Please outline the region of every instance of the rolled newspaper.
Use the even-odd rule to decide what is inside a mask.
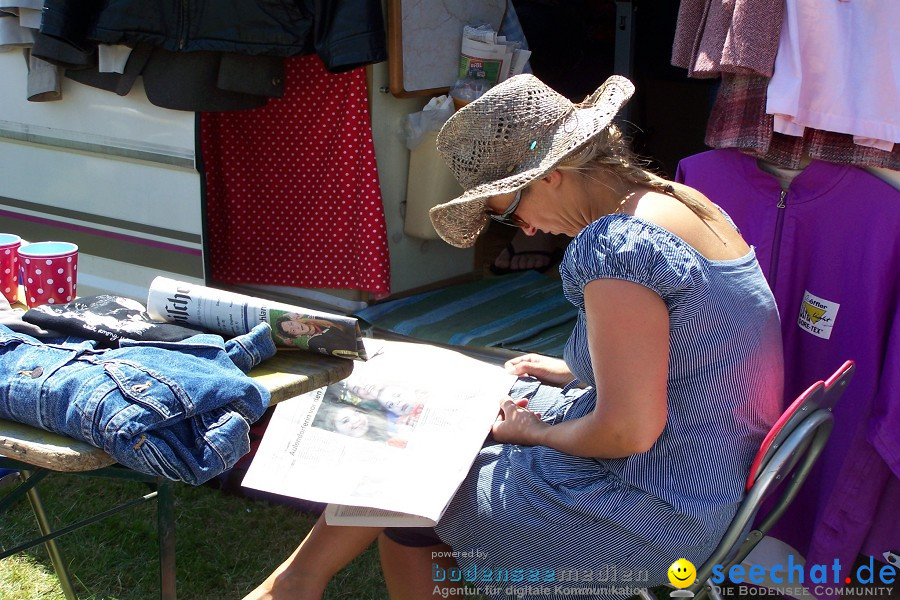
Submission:
[[[348,359],[367,360],[366,353],[357,318],[324,312],[180,281],[160,276],[153,280],[148,291],[147,312],[154,319],[194,325],[225,336],[232,336],[247,333],[258,324],[264,322],[270,325],[275,346],[301,349]]]

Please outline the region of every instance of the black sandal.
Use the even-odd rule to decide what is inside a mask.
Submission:
[[[536,255],[547,257],[549,260],[547,264],[541,267],[530,269],[515,269],[508,267],[502,268],[492,263],[489,268],[492,273],[498,275],[523,272],[530,270],[534,270],[540,273],[546,272],[558,262],[562,257],[564,250],[561,248],[555,248],[552,250],[531,250],[516,252],[511,242],[506,247],[511,263],[515,256]]]

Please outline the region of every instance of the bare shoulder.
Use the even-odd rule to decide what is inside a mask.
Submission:
[[[747,254],[749,247],[737,231],[714,204],[700,192],[689,187],[679,184],[674,184],[680,192],[688,194],[707,208],[711,216],[705,220],[683,202],[667,194],[649,191],[642,195],[636,202],[633,209],[634,216],[653,223],[668,230],[685,241],[710,260],[729,260],[739,258]]]

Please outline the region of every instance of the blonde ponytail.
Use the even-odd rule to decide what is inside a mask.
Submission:
[[[714,214],[707,204],[689,188],[669,181],[641,167],[638,160],[631,150],[627,141],[621,131],[615,124],[611,124],[607,129],[584,146],[567,157],[558,165],[558,169],[588,172],[594,168],[603,168],[611,171],[622,179],[633,183],[650,187],[656,191],[671,196],[684,204],[704,221],[713,220]]]

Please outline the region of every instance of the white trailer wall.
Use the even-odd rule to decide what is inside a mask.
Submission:
[[[148,102],[139,83],[126,98],[64,79],[62,101],[32,103],[25,99],[26,65],[22,52],[12,51],[0,55],[0,230],[31,240],[68,240],[80,246],[78,294],[110,292],[142,299],[151,280],[157,274],[203,282],[202,229],[199,174],[194,167],[194,114],[157,108]]]

